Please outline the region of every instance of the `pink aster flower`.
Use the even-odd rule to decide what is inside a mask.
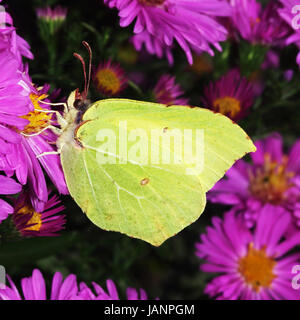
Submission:
[[[283,7],[278,9],[278,12],[281,18],[290,26],[293,31],[291,35],[286,39],[286,43],[287,45],[291,44],[295,44],[298,48],[300,50],[300,29],[297,25],[296,13],[297,14],[298,13],[297,9],[293,9],[300,4],[298,0],[279,0]],[[299,52],[297,56],[296,61],[300,69],[300,51]]]
[[[22,189],[21,185],[16,182],[11,178],[1,175],[0,176],[0,194],[3,195],[8,195],[15,194],[19,193]],[[9,214],[12,214],[14,210],[12,206],[2,199],[0,199],[0,223],[7,218]]]
[[[240,73],[237,69],[232,69],[218,80],[215,82],[211,82],[204,90],[204,96],[202,100],[205,106],[215,111],[223,114],[229,117],[233,120],[237,121],[246,116],[249,110],[253,103],[254,95],[252,85],[248,82],[246,78],[242,77]]]
[[[155,41],[156,46],[163,44],[170,47],[175,40],[185,52],[189,63],[193,63],[191,48],[195,48],[198,51],[206,51],[213,55],[212,46],[221,51],[219,42],[227,39],[227,30],[217,21],[217,17],[231,16],[231,9],[227,1],[209,0],[199,0],[197,1],[189,0],[103,0],[110,8],[115,7],[119,10],[120,24],[123,27],[129,26],[135,19],[134,28],[134,33],[138,34],[145,31],[160,41]],[[161,49],[155,48],[155,53]]]
[[[56,150],[55,142],[58,137],[48,129],[49,125],[56,124],[52,113],[46,113],[49,107],[42,102],[50,102],[47,98],[47,91],[50,86],[46,86],[42,89],[38,89],[31,84],[29,77],[24,76],[22,84],[25,93],[31,104],[31,110],[26,114],[19,117],[27,122],[26,126],[16,130],[20,138],[19,143],[13,144],[14,152],[6,156],[7,161],[10,163],[20,183],[24,185],[28,183],[32,194],[33,204],[36,210],[41,211],[48,198],[48,192],[43,168],[60,193],[67,194],[68,192],[61,166],[59,155],[53,154],[37,157],[46,152],[52,152]],[[6,108],[9,109],[9,104]]]
[[[26,277],[21,280],[21,291],[18,290],[12,279],[8,276],[9,285],[7,285],[4,289],[0,289],[0,300],[47,300],[47,293],[46,286],[44,278],[42,274],[38,269],[34,269],[31,277]],[[64,281],[61,272],[56,272],[53,277],[52,282],[50,295],[49,300],[78,300],[78,288],[76,279],[76,275],[70,274]]]
[[[112,62],[109,58],[109,60],[104,62],[100,63],[93,73],[93,82],[98,91],[103,95],[108,96],[117,96],[126,88],[128,80],[124,70],[119,63]]]
[[[281,208],[267,204],[259,215],[255,229],[250,231],[241,221],[241,216],[236,216],[233,210],[226,213],[223,219],[215,216],[212,220],[212,227],[208,227],[205,234],[201,234],[201,242],[196,244],[196,255],[205,262],[199,268],[205,272],[220,273],[205,287],[205,293],[212,297],[222,300],[300,300],[299,291],[292,288],[292,267],[300,264],[300,253],[292,253],[287,255],[291,249],[300,243],[300,232],[289,239],[285,239],[284,235],[290,223],[291,216]]]
[[[37,16],[39,20],[39,23],[43,24],[46,26],[41,26],[42,30],[46,31],[47,30],[53,37],[53,34],[57,32],[62,25],[65,20],[67,16],[67,8],[61,6],[57,6],[53,8],[49,7],[39,8],[37,8],[36,11]]]
[[[93,286],[94,292],[84,283],[80,283],[80,297],[84,300],[120,300],[118,292],[115,284],[112,280],[108,279],[106,282],[107,292],[100,286],[96,283],[92,282]],[[146,292],[142,289],[140,289],[139,293],[136,289],[132,288],[127,288],[126,292],[128,301],[129,300],[147,300],[147,296]]]
[[[30,193],[24,192],[16,199],[14,206],[14,212],[12,216],[13,221],[16,228],[20,233],[24,237],[49,236],[56,236],[60,234],[56,233],[64,229],[64,225],[66,221],[65,215],[57,214],[65,209],[64,205],[60,205],[61,202],[55,194],[45,203],[44,208],[42,212],[37,212],[31,203]]]
[[[55,21],[57,20],[64,21],[67,15],[68,9],[59,5],[53,8],[49,7],[39,8],[36,9],[36,13],[39,19],[44,19],[48,21]]]
[[[269,2],[264,9],[261,4],[255,0],[229,0],[233,8],[232,22],[242,38],[252,43],[257,43],[271,45],[277,45],[282,44],[286,36],[290,33],[290,29],[284,22],[280,20],[277,10],[280,6],[278,2],[273,0]]]
[[[156,102],[168,105],[187,105],[188,103],[188,99],[182,97],[183,93],[184,93],[179,84],[176,84],[175,79],[175,77],[168,74],[163,74],[159,79],[153,91]]]
[[[300,151],[300,139],[295,143],[288,154],[283,154],[282,137],[278,134],[274,134],[266,138],[255,143],[257,150],[255,153],[251,153],[252,163],[248,163],[243,160],[239,160],[226,174],[225,178],[218,182],[208,194],[208,198],[211,202],[233,205],[235,210],[241,212],[247,226],[252,227],[259,218],[261,213],[266,205],[270,204],[284,209],[291,214],[293,223],[291,224],[300,228],[300,161],[299,157]]]

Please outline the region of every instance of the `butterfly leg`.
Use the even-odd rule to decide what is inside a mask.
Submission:
[[[56,127],[52,125],[49,125],[38,132],[31,134],[21,133],[22,135],[26,137],[30,137],[37,136],[43,132],[49,129],[50,130],[56,135],[59,136],[62,134],[62,129]]]
[[[50,113],[54,113],[56,115],[57,121],[60,126],[61,127],[63,128],[68,124],[64,117],[60,114],[61,113],[55,110],[39,110],[39,112]]]
[[[59,147],[58,146],[57,151],[50,151],[42,153],[36,156],[36,158],[38,158],[49,155],[59,155],[61,152],[63,145]]]
[[[59,155],[61,152],[63,145],[61,147],[60,145],[57,149],[57,151],[52,151],[44,152],[36,156],[37,159],[43,157],[43,156],[52,155]]]
[[[64,112],[63,110],[64,114],[68,113],[69,112],[69,108],[67,103],[66,102],[58,103],[49,103],[44,101],[40,101],[40,103],[43,103],[47,105],[56,106],[63,106],[64,110]],[[53,110],[48,110],[51,111],[55,111]]]
[[[40,154],[36,156],[37,159],[43,157],[43,156],[52,155],[57,155],[61,153],[58,151],[48,151],[50,152],[45,152]]]

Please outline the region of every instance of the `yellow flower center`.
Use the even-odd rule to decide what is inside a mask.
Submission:
[[[27,124],[23,131],[23,133],[28,134],[36,133],[40,131],[49,125],[51,121],[52,115],[48,113],[42,112],[48,110],[43,108],[39,105],[39,101],[44,99],[48,96],[45,94],[39,95],[32,93],[31,92],[30,97],[31,101],[34,107],[34,110],[28,113],[27,115],[21,116],[21,118],[29,120],[29,124]]]
[[[263,287],[270,287],[272,282],[276,276],[273,271],[276,264],[276,261],[272,258],[267,256],[266,251],[265,253],[265,248],[259,249],[254,249],[252,242],[248,249],[247,255],[241,258],[238,263],[239,265],[238,270],[244,279],[247,284],[251,286],[254,291],[258,292]]]
[[[101,69],[97,72],[96,76],[97,82],[100,88],[102,88],[106,91],[111,93],[113,95],[117,93],[120,90],[121,86],[121,82],[118,76],[113,70],[107,68],[105,69]]]
[[[265,203],[271,203],[277,205],[281,203],[285,200],[286,196],[286,191],[294,185],[289,180],[294,176],[294,172],[287,171],[288,157],[284,156],[281,164],[271,160],[271,156],[269,154],[265,154],[265,158],[264,165],[256,170],[254,174],[250,172],[249,174],[250,182],[249,189],[252,194],[258,199]]]
[[[144,5],[151,6],[158,6],[162,5],[165,1],[166,0],[138,0],[139,2],[140,3]]]
[[[31,214],[31,217],[26,224],[26,225],[30,226],[22,229],[22,231],[39,231],[42,225],[42,221],[41,214],[35,211],[34,210],[30,205],[25,205],[16,212],[19,214]]]
[[[216,99],[213,103],[213,107],[216,111],[225,115],[227,115],[232,118],[234,118],[241,110],[241,108],[240,101],[235,98],[227,96],[224,97]]]

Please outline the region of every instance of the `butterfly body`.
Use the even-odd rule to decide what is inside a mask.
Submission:
[[[84,103],[82,99],[77,99],[78,90],[71,93],[68,99],[62,118],[59,117],[57,120],[61,128],[61,133],[57,140],[57,148],[60,154],[63,147],[64,146],[69,144],[74,146],[79,147],[79,145],[76,141],[75,133],[76,129],[82,120],[82,115],[88,108],[90,104]]]

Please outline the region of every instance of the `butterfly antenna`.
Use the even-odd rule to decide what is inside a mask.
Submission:
[[[87,95],[87,82],[86,67],[85,63],[81,55],[77,53],[73,53],[73,56],[78,59],[81,63],[83,68],[84,78],[84,91],[83,93],[85,99]]]
[[[92,51],[90,46],[86,41],[82,41],[82,43],[85,47],[87,50],[89,54],[89,70],[88,77],[87,88],[87,92],[88,92],[90,84],[91,77],[92,61]]]

